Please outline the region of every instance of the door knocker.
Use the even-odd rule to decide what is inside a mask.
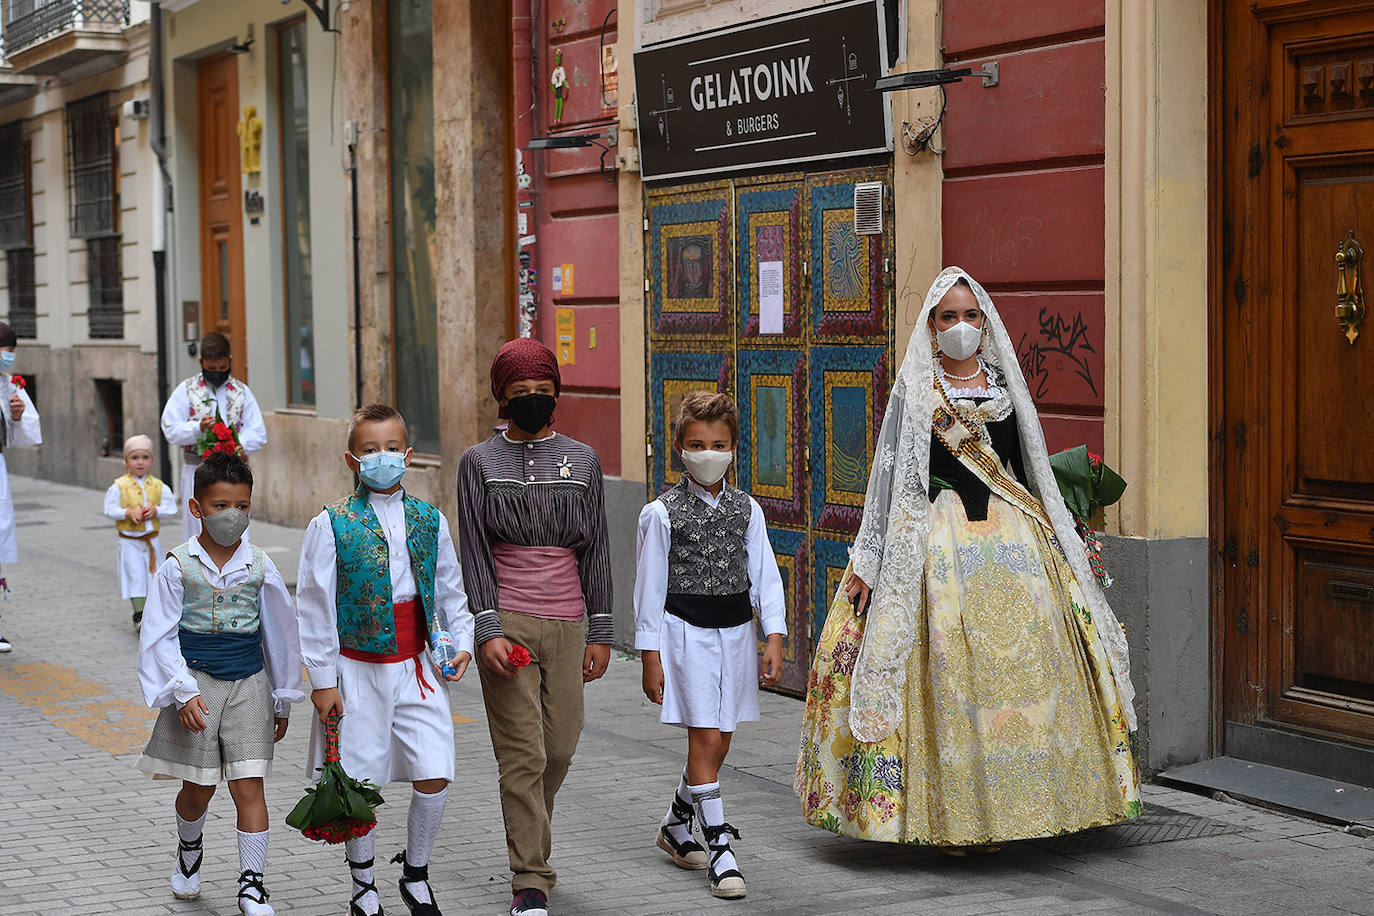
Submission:
[[[1351,228],[1346,238],[1339,246],[1336,253],[1337,277],[1337,293],[1336,316],[1350,344],[1354,344],[1359,334],[1366,312],[1362,286],[1361,265],[1363,250]]]

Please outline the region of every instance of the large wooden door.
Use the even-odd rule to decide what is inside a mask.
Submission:
[[[1374,244],[1374,3],[1229,1],[1214,34],[1223,42],[1219,119],[1221,190],[1213,331],[1220,345],[1214,445],[1220,598],[1217,637],[1222,665],[1222,709],[1227,732],[1253,724],[1374,743],[1374,398],[1374,325],[1367,324],[1353,342],[1337,318],[1338,250],[1347,239]]]
[[[891,187],[890,169],[872,168],[817,174],[772,175],[650,190],[645,194],[646,244],[650,496],[676,482],[682,466],[672,451],[672,417],[684,392],[708,387],[733,395],[740,409],[741,434],[731,481],[761,503],[789,608],[780,691],[803,693],[814,647],[858,529],[873,451],[892,371],[891,201],[886,202],[883,233],[857,234],[854,225],[855,182],[878,181]],[[775,289],[771,297],[760,290],[765,281]]]
[[[202,333],[218,331],[230,339],[233,354],[232,371],[237,378],[247,381],[246,336],[244,313],[243,248],[240,204],[241,192],[239,140],[237,133],[238,113],[237,62],[233,55],[225,54],[202,61],[198,73],[198,148]]]

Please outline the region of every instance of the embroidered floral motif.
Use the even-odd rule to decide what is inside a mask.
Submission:
[[[1024,545],[1005,541],[999,543],[996,549],[994,560],[997,564],[1006,567],[1014,572],[1025,573],[1029,571],[1026,549]]]

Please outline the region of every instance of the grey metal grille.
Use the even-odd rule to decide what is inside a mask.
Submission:
[[[1151,805],[1146,807],[1141,816],[1132,821],[1082,831],[1064,836],[1034,840],[1034,844],[1053,851],[1069,854],[1099,850],[1156,844],[1191,838],[1232,834],[1244,832],[1247,828],[1202,817],[1162,806]]]
[[[89,299],[88,320],[90,337],[94,339],[119,339],[123,337],[124,325],[121,258],[122,237],[116,235],[90,239],[87,243],[87,258]]]
[[[114,156],[114,126],[108,92],[101,92],[66,104],[67,140],[67,158],[71,237],[87,239],[115,232],[117,205],[115,189]]]
[[[129,22],[130,0],[4,0],[4,33],[6,53],[12,54],[44,38],[75,27],[127,26]]]
[[[0,248],[10,248],[27,245],[29,241],[29,199],[26,148],[23,140],[22,121],[13,121],[0,126]]]
[[[5,252],[9,305],[8,322],[18,338],[36,338],[36,287],[34,253],[33,247],[12,248]]]

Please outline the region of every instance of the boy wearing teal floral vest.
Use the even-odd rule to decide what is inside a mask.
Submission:
[[[340,762],[351,777],[381,786],[398,779],[413,783],[405,851],[394,859],[404,865],[398,891],[413,915],[437,916],[440,912],[428,881],[428,862],[444,810],[447,786],[456,775],[452,719],[444,680],[459,681],[472,657],[472,627],[459,564],[445,516],[435,507],[406,493],[400,483],[412,457],[403,416],[392,407],[374,403],[356,411],[351,421],[345,461],[361,480],[353,494],[325,508],[308,526],[300,558],[297,599],[302,651],[318,716],[312,739],[310,773],[323,763],[323,724],[331,714],[342,714],[339,733]],[[374,882],[375,831],[345,844],[353,885],[349,916],[371,916],[381,912],[380,894]]]

